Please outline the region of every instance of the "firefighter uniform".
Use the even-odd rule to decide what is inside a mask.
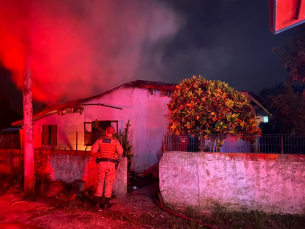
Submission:
[[[105,205],[102,205],[102,208],[109,203],[109,199],[112,194],[112,186],[114,181],[115,175],[115,163],[117,158],[123,153],[123,149],[121,145],[117,139],[112,137],[113,131],[112,133],[106,130],[106,136],[102,137],[95,142],[91,149],[91,152],[97,154],[97,160],[99,161],[98,166],[98,173],[96,193],[95,196],[100,199],[103,195],[103,190],[105,189],[104,195],[105,199]]]

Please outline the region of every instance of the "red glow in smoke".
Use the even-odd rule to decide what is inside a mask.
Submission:
[[[35,100],[51,104],[61,101],[87,97],[119,84],[138,78],[145,79],[145,75],[155,70],[143,67],[143,63],[154,61],[153,65],[157,72],[162,68],[162,61],[163,51],[156,48],[170,40],[180,27],[181,22],[171,9],[154,1],[150,1],[148,6],[146,1],[136,0],[123,1],[119,0],[64,0],[58,1],[36,0],[0,0],[0,62],[14,73],[12,77],[18,88],[22,88],[23,83],[24,43],[28,35],[30,42],[33,78],[33,96]]]

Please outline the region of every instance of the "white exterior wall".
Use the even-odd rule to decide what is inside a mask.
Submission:
[[[63,115],[53,114],[38,120],[34,122],[34,136],[35,140],[34,143],[36,149],[41,147],[41,143],[42,125],[57,125],[57,146],[43,146],[45,149],[70,150],[76,150],[76,131],[78,131],[78,140],[79,142],[78,146],[78,150],[85,150],[84,143],[84,119],[83,115],[74,113],[72,114],[67,114]]]
[[[240,153],[197,153],[172,151],[164,153],[160,162],[160,189],[163,200],[167,204],[181,208],[194,207],[201,211],[212,210],[216,202],[234,211],[255,210],[276,213],[305,214],[305,194],[304,190],[305,178],[305,159],[304,155],[290,154],[292,155],[270,154]]]
[[[119,130],[123,131],[129,118],[130,119],[129,140],[132,147],[132,152],[134,156],[132,160],[132,170],[139,174],[145,172],[152,173],[154,169],[158,167],[157,165],[162,153],[162,136],[166,134],[168,121],[166,118],[168,111],[167,105],[170,99],[169,97],[160,97],[160,91],[155,91],[155,95],[149,95],[148,90],[141,88],[120,88],[97,99],[93,99],[87,102],[89,104],[95,104],[99,103],[122,108],[122,110],[101,106],[89,105],[84,107],[82,115],[77,113],[61,115],[54,114],[35,121],[34,126],[35,148],[41,147],[41,137],[42,125],[57,125],[57,144],[56,149],[76,150],[76,131],[78,131],[78,150],[91,150],[91,146],[86,149],[84,145],[84,122],[91,122],[97,119],[98,121],[109,120],[118,121],[118,126]]]

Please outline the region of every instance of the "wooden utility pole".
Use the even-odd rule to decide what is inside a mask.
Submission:
[[[32,77],[31,66],[30,53],[26,51],[25,52],[24,73],[23,78],[24,76],[23,99],[23,107],[24,127],[23,125],[24,131],[24,192],[28,194],[30,193],[34,193],[35,178],[34,163],[34,152],[33,129],[33,116],[32,93]],[[28,47],[25,47],[25,50],[28,50]]]

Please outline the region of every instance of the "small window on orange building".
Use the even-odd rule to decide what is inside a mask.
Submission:
[[[42,145],[57,145],[57,125],[43,125],[42,128]]]

